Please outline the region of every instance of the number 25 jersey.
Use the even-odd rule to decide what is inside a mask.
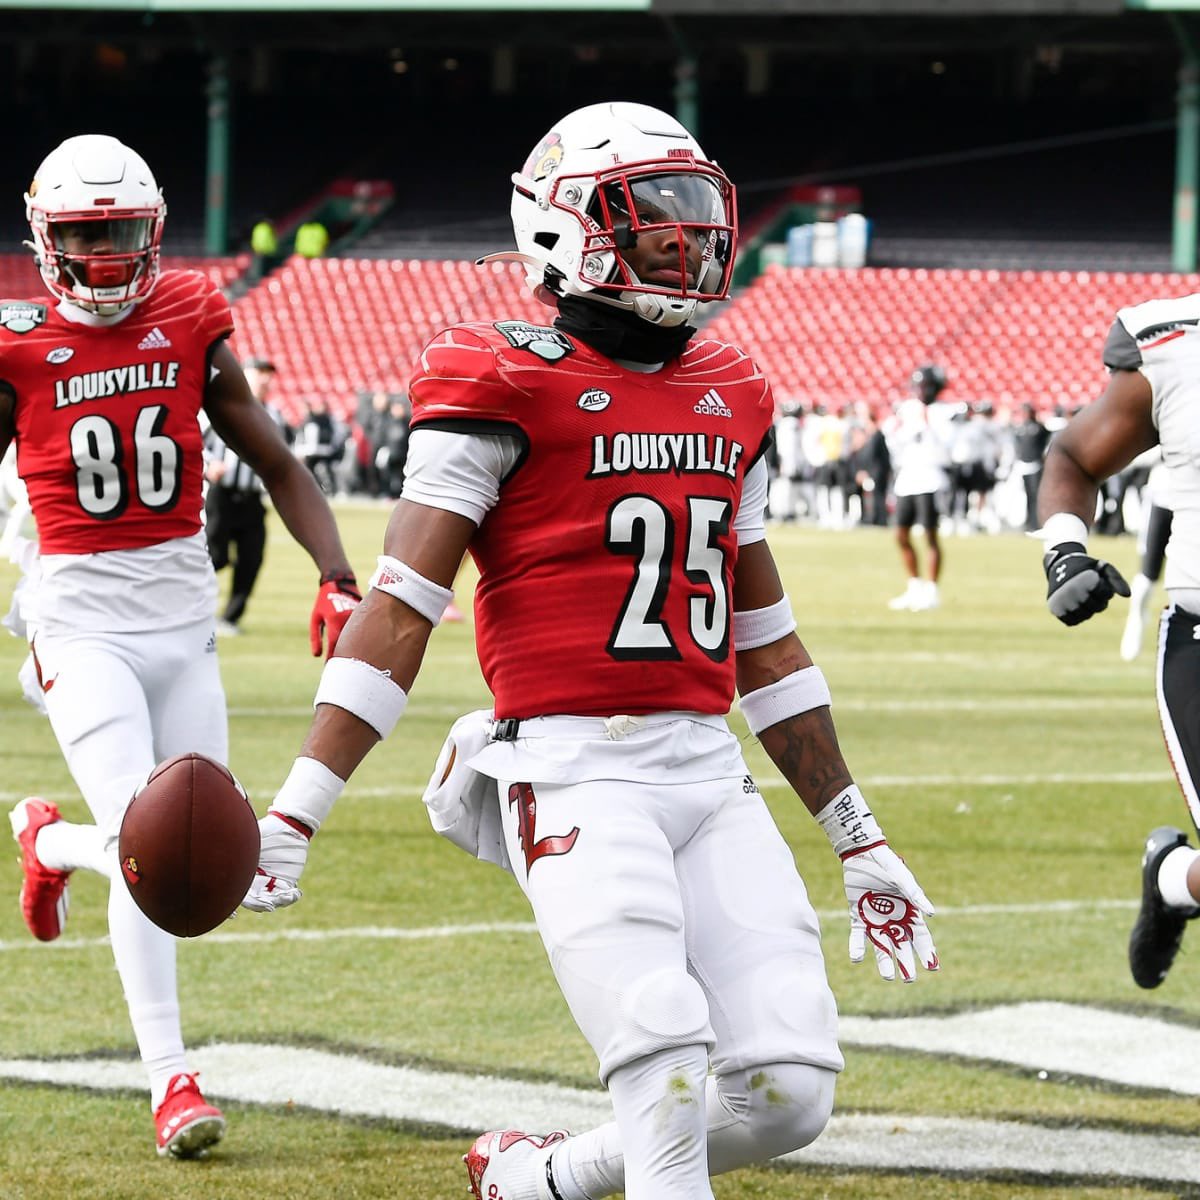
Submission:
[[[741,349],[721,343],[695,340],[680,358],[649,374],[626,368],[559,330],[512,321],[458,326],[445,332],[426,348],[410,386],[414,427],[506,433],[519,439],[522,453],[469,547],[481,574],[476,593],[476,636],[480,662],[500,719],[560,713],[603,716],[677,710],[725,714],[733,698],[732,582],[738,547],[733,525],[746,472],[766,448],[774,412],[768,382]]]

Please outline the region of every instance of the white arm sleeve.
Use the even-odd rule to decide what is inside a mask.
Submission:
[[[517,438],[508,435],[459,432],[417,427],[410,436],[402,495],[403,499],[456,513],[480,524],[497,501],[500,484],[516,464],[521,448]]]
[[[768,474],[765,457],[760,457],[745,475],[741,499],[733,524],[739,546],[745,546],[764,539],[766,535],[765,530],[764,516],[768,495]]]

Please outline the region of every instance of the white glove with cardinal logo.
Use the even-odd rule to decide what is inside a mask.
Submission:
[[[903,860],[889,846],[857,786],[851,785],[816,815],[843,864],[844,884],[850,915],[849,958],[856,963],[864,959],[868,940],[873,947],[879,974],[888,982],[899,976],[906,983],[916,982],[916,959],[929,971],[938,971],[940,963],[925,918],[934,914],[934,907]]]

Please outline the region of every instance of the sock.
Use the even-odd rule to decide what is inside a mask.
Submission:
[[[175,972],[176,950],[174,938],[151,923],[138,909],[119,875],[111,884],[108,911],[112,948],[140,1055],[149,1075],[152,1109],[156,1109],[166,1094],[167,1086],[173,1075],[188,1071],[183,1044]]]
[[[1194,897],[1187,885],[1187,875],[1192,864],[1200,856],[1200,852],[1188,846],[1179,846],[1167,854],[1161,862],[1158,873],[1158,888],[1163,901],[1169,908],[1194,909],[1200,906],[1200,900]]]
[[[35,845],[35,853],[44,866],[56,870],[73,871],[77,869],[87,869],[111,878],[114,864],[112,856],[105,846],[105,840],[98,826],[59,821],[42,828],[38,833]]]
[[[572,1138],[551,1157],[555,1181],[563,1200],[596,1200],[623,1190],[628,1200],[713,1200],[708,1178],[705,1097],[707,1054],[705,1046],[670,1048],[615,1070],[607,1083],[617,1121]]]
[[[1144,619],[1149,598],[1155,583],[1139,571],[1130,582],[1131,594],[1129,605],[1131,612],[1136,611],[1140,619]]]

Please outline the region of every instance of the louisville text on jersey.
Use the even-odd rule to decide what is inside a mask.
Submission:
[[[55,381],[56,408],[117,395],[143,391],[176,388],[181,363],[156,361],[83,373]]]
[[[743,444],[722,436],[698,433],[665,434],[661,433],[623,433],[599,434],[593,437],[593,459],[588,478],[635,472],[716,474],[736,478],[738,464],[744,452]]]

